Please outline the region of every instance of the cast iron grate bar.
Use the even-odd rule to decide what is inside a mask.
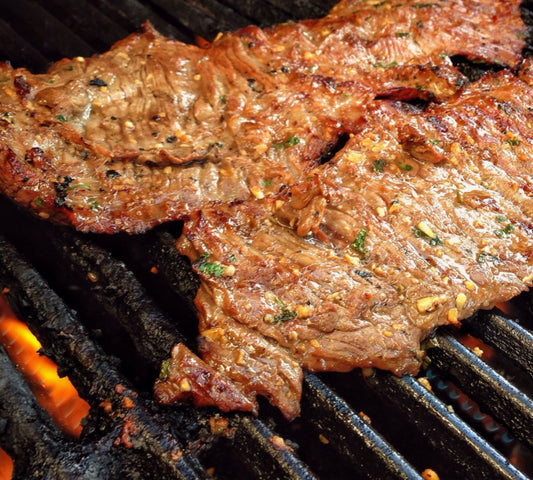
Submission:
[[[340,456],[348,460],[362,478],[399,479],[420,479],[418,472],[383,439],[376,431],[351,409],[349,405],[315,375],[306,373],[304,383],[304,389],[302,405],[302,412],[305,419],[314,423],[317,430],[328,438],[334,439],[333,446]]]
[[[147,19],[161,33],[165,35],[181,41],[191,43],[194,39],[192,33],[176,27],[169,22],[168,19],[160,15],[145,2],[138,0],[114,0],[110,2],[106,0],[92,0],[92,4],[116,23],[129,32],[136,31]]]
[[[371,385],[416,428],[420,436],[426,439],[428,444],[448,461],[451,469],[455,469],[460,478],[476,480],[482,478],[515,480],[528,478],[517,469],[503,456],[475,432],[456,415],[448,410],[446,406],[432,393],[419,383],[417,379],[407,376],[400,378],[377,370],[373,375],[367,377],[367,382]]]
[[[93,50],[93,52],[102,52],[108,49],[116,40],[126,37],[131,31],[123,28],[112,21],[103,13],[90,2],[86,0],[32,0],[36,3],[72,32],[73,32],[89,45]],[[94,28],[97,24],[98,28]]]
[[[19,35],[25,38],[47,58],[59,59],[63,57],[90,56],[95,50],[75,33],[37,4],[29,0],[19,0],[12,2],[2,0],[1,5],[3,19],[12,25]]]
[[[481,339],[487,344],[498,349],[523,369],[528,375],[533,376],[533,334],[514,321],[492,312],[480,312],[478,322],[470,319],[463,322],[464,327],[475,336]]]
[[[138,395],[98,346],[92,342],[84,328],[76,319],[71,312],[36,272],[21,259],[15,249],[4,240],[0,238],[0,280],[7,291],[6,296],[16,314],[24,320],[43,345],[44,353],[57,363],[61,373],[67,375],[83,397],[92,404],[92,415],[83,432],[88,437],[97,430],[113,428],[117,442],[131,448],[137,454],[136,461],[146,456],[155,458],[166,478],[171,478],[169,472],[177,478],[195,479],[204,476],[196,474],[199,468],[198,461],[181,452],[185,449],[178,440],[170,435],[148,413],[154,406]],[[101,415],[97,407],[103,403],[111,405],[109,415]],[[91,425],[95,418],[98,424]],[[192,419],[196,413],[192,411]]]
[[[4,18],[0,18],[0,36],[1,54],[0,61],[9,61],[13,66],[18,67],[23,66],[38,71],[44,71],[50,62],[41,52],[28,42],[25,38],[21,37],[18,33]]]
[[[151,0],[152,7],[162,16],[178,28],[200,35],[206,39],[211,40],[221,31],[227,31],[248,25],[251,21],[242,16],[232,9],[225,6],[214,0],[204,0],[201,2],[189,2],[185,0]]]
[[[530,398],[491,368],[477,356],[450,334],[441,332],[438,337],[437,346],[431,349],[428,354],[432,364],[452,377],[457,386],[479,403],[486,411],[510,428],[513,434],[527,445],[533,446],[533,439],[531,435],[533,428],[533,403]]]
[[[275,447],[272,441],[275,435],[265,424],[262,420],[247,415],[235,414],[234,424],[237,430],[234,440],[234,447],[241,455],[245,455],[247,464],[257,479],[312,480],[317,478],[311,470],[289,449],[280,449]],[[275,458],[275,462],[270,461]]]

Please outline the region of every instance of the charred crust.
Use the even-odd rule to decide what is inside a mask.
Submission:
[[[115,170],[111,169],[110,169],[106,171],[106,177],[110,179],[113,179],[121,176],[121,174]]]
[[[56,192],[56,197],[54,200],[54,205],[57,207],[62,207],[66,208],[70,210],[71,209],[66,203],[66,198],[68,193],[69,187],[73,180],[74,179],[68,176],[65,176],[61,182],[57,181],[53,182],[54,188]]]
[[[27,97],[31,91],[31,87],[28,84],[23,76],[19,75],[14,78],[14,86],[18,95],[23,99]]]
[[[37,147],[34,147],[29,150],[26,153],[24,158],[26,162],[32,165],[34,164],[41,165],[43,161],[44,157],[44,152],[41,148]]]

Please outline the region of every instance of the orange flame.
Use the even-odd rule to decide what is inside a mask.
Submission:
[[[4,450],[0,448],[0,480],[11,480],[13,472],[13,463],[11,459],[8,455]]]
[[[56,424],[64,433],[77,437],[81,434],[82,428],[81,421],[89,412],[89,404],[84,400],[80,398],[75,388],[67,377],[59,377],[57,371],[57,365],[50,359],[37,353],[41,346],[41,344],[24,323],[17,319],[15,315],[9,307],[4,297],[0,294],[0,341],[5,347],[13,362],[24,376],[40,405],[45,409]],[[11,460],[5,452],[0,451],[0,480],[7,480],[11,478],[11,473],[4,477],[4,471],[13,469]]]

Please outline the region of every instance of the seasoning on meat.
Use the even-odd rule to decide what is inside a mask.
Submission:
[[[466,80],[451,64],[449,56],[458,55],[517,68],[524,41],[518,1],[447,0],[426,5],[414,0],[393,0],[379,3],[344,0],[322,19],[283,24],[267,29],[252,27],[221,35],[205,49],[161,37],[148,23],[141,33],[133,34],[100,56],[60,60],[45,75],[33,75],[23,69],[13,69],[6,64],[0,65],[0,190],[41,217],[72,224],[80,230],[102,232],[139,232],[164,221],[181,218],[209,202],[264,197],[303,178],[336,143],[340,136],[357,130],[364,106],[377,96],[382,98],[439,100],[454,94]],[[76,188],[63,187],[68,178]]]
[[[210,259],[224,261],[231,252],[236,252],[235,271],[231,278],[211,276],[196,268],[203,282],[196,301],[200,316],[201,356],[222,378],[229,379],[246,391],[251,400],[257,394],[264,395],[290,419],[299,413],[301,367],[310,371],[345,371],[358,367],[378,367],[399,374],[417,372],[421,361],[420,342],[439,325],[458,322],[481,308],[490,308],[533,286],[533,172],[530,161],[533,156],[533,77],[528,60],[519,78],[507,72],[487,76],[447,102],[420,111],[398,103],[376,102],[366,115],[367,127],[352,137],[332,161],[311,171],[310,178],[280,194],[260,201],[218,205],[193,213],[177,246],[194,261],[203,251],[210,251]],[[183,367],[174,358],[169,367],[175,376]],[[383,162],[382,172],[373,168],[378,159]],[[509,145],[507,138],[520,139],[520,144]],[[407,171],[397,165],[406,163],[414,167]],[[224,335],[211,335],[214,330],[224,330]],[[270,321],[281,314],[282,321]],[[169,387],[159,384],[155,390]]]

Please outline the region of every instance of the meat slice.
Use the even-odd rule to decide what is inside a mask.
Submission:
[[[149,26],[118,43],[105,53],[91,58],[66,59],[54,64],[46,74],[35,76],[23,69],[0,65],[0,191],[42,217],[73,224],[78,230],[100,232],[139,232],[164,221],[177,219],[210,202],[263,197],[304,178],[342,134],[356,131],[363,109],[374,97],[444,99],[455,93],[466,79],[452,67],[448,56],[459,54],[516,68],[519,64],[524,26],[520,18],[519,1],[452,0],[423,3],[414,0],[365,3],[344,0],[322,19],[285,24],[263,30],[253,27],[221,35],[206,49],[164,38]]]
[[[201,292],[196,300],[200,316],[201,354],[205,362],[222,376],[271,399],[289,419],[298,414],[300,385],[295,386],[297,365],[310,371],[345,371],[357,367],[378,367],[398,374],[417,372],[422,356],[419,343],[439,325],[454,324],[478,310],[509,299],[533,285],[533,201],[531,159],[533,155],[533,96],[531,64],[527,62],[518,78],[507,72],[487,76],[450,101],[421,111],[401,103],[377,102],[367,115],[367,126],[350,140],[332,161],[311,171],[311,178],[261,202],[239,202],[206,208],[192,214],[176,247],[190,258],[202,281]],[[183,367],[173,360],[169,369],[173,376]],[[294,361],[287,370],[279,367],[288,358]],[[266,376],[264,365],[271,366]]]

